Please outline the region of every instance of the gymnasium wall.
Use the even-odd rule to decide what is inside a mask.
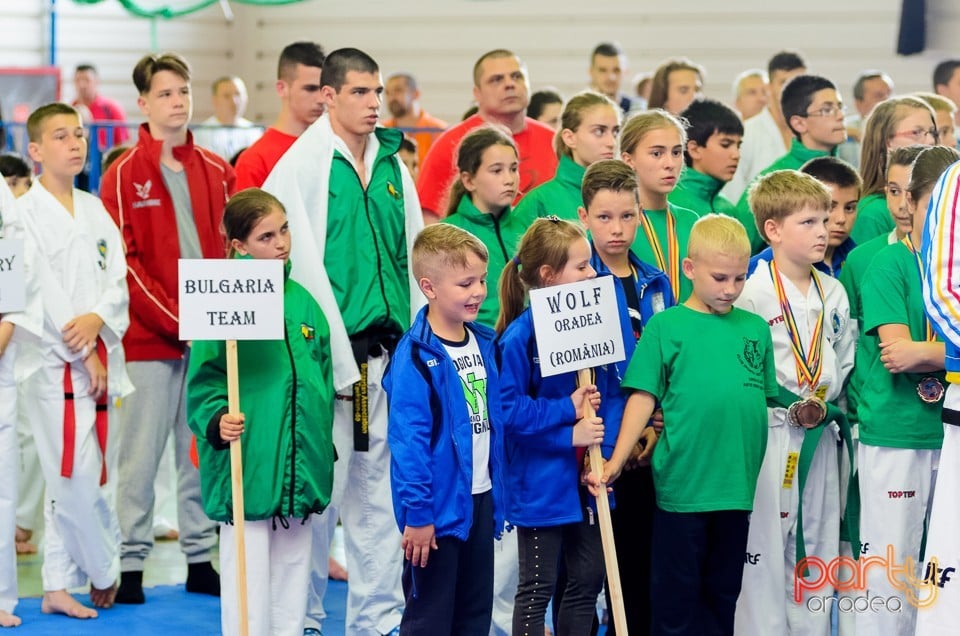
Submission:
[[[686,0],[660,4],[646,0],[590,2],[579,0],[424,0],[402,2],[383,0],[317,0],[276,7],[260,7],[232,3],[235,20],[228,23],[218,4],[185,18],[157,22],[130,17],[114,2],[89,6],[58,0],[58,62],[64,70],[64,99],[73,98],[72,67],[80,61],[91,61],[100,66],[104,93],[118,98],[132,116],[138,116],[129,70],[154,41],[160,50],[177,50],[194,65],[195,122],[210,114],[208,94],[211,80],[224,73],[237,73],[245,79],[250,92],[249,118],[269,124],[278,109],[273,86],[277,56],[285,44],[298,39],[317,39],[327,50],[348,45],[365,49],[380,61],[384,74],[405,69],[419,77],[427,110],[453,121],[470,105],[471,67],[480,52],[501,46],[517,51],[528,65],[533,89],[551,85],[567,95],[584,87],[590,49],[600,40],[620,41],[630,57],[630,73],[653,69],[663,58],[684,54],[707,67],[705,94],[730,101],[732,78],[747,67],[763,67],[771,53],[787,47],[802,50],[812,71],[834,78],[849,103],[853,79],[861,68],[880,67],[893,75],[898,92],[928,89],[933,66],[946,56],[960,56],[953,34],[960,32],[960,4],[952,0],[928,0],[928,52],[903,58],[894,54],[901,0],[804,0],[797,2],[761,0]],[[47,0],[3,0],[0,4],[3,36],[0,40],[0,66],[45,64],[48,56]]]

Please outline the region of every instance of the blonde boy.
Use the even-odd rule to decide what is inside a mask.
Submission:
[[[475,321],[486,292],[488,250],[473,234],[449,224],[436,224],[421,231],[412,248],[412,270],[428,303],[400,341],[383,381],[389,404],[388,438],[391,454],[391,486],[396,520],[403,537],[403,586],[406,602],[399,634],[486,634],[490,629],[493,600],[493,538],[500,535],[505,507],[503,484],[503,435],[493,331]]]
[[[730,217],[710,214],[694,223],[682,272],[693,282],[693,292],[683,304],[654,315],[646,325],[621,385],[631,391],[615,450],[607,465],[608,482],[617,476],[643,436],[643,451],[638,459],[651,454],[656,503],[653,521],[653,546],[651,592],[653,633],[694,634],[731,633],[741,583],[750,512],[767,436],[767,401],[778,393],[773,362],[773,347],[768,327],[756,316],[733,305],[743,289],[751,247],[742,224]],[[655,445],[648,422],[659,400],[663,409],[663,439]],[[703,356],[709,351],[711,362],[704,365]]]
[[[88,147],[80,119],[73,107],[58,103],[42,106],[28,117],[29,153],[34,162],[42,166],[42,174],[17,204],[27,235],[37,247],[37,271],[44,321],[42,343],[21,350],[26,367],[36,370],[24,381],[24,409],[30,420],[46,485],[42,612],[94,619],[98,612],[77,602],[66,590],[91,583],[90,599],[95,607],[108,608],[114,603],[119,570],[117,513],[101,489],[108,475],[107,428],[108,396],[118,397],[132,390],[125,369],[121,339],[129,324],[125,261],[119,232],[97,198],[73,187],[73,179],[83,168]]]
[[[760,315],[768,324],[773,341],[777,380],[781,388],[805,400],[789,408],[770,408],[767,446],[755,496],[746,553],[742,592],[737,607],[736,629],[738,634],[829,634],[833,587],[827,583],[818,589],[798,588],[795,574],[799,535],[808,555],[829,564],[839,555],[840,489],[837,449],[838,427],[833,423],[821,424],[827,412],[823,401],[836,400],[852,367],[857,328],[850,324],[848,298],[839,282],[814,270],[813,265],[823,259],[828,243],[828,222],[832,198],[828,188],[811,176],[792,170],[781,170],[762,176],[750,190],[749,201],[759,232],[772,248],[772,258],[760,260],[736,305]],[[796,417],[799,404],[810,406],[815,401],[814,418]],[[807,453],[800,453],[805,438],[809,436]],[[794,589],[800,589],[802,598],[794,601]],[[802,529],[797,523],[802,503]],[[805,488],[800,493],[801,476],[805,476]]]

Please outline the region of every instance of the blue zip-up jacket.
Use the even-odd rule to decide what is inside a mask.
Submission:
[[[813,264],[813,267],[820,272],[835,278],[839,278],[843,264],[849,254],[857,245],[849,236],[845,241],[835,248],[832,259],[833,265],[829,265],[822,261]],[[751,257],[748,267],[748,279],[753,273],[760,261],[770,262],[773,258],[773,253],[772,248],[768,247]]]
[[[388,443],[391,453],[391,489],[396,520],[401,531],[407,526],[419,527],[434,524],[436,537],[451,536],[465,542],[473,523],[472,483],[473,479],[473,433],[459,375],[443,344],[433,332],[426,318],[428,306],[419,311],[412,326],[400,340],[381,383],[388,396]],[[501,389],[496,361],[495,333],[479,323],[468,323],[467,327],[475,337],[483,358],[487,377],[488,414],[490,426],[490,465],[494,518],[488,521],[494,524],[494,535],[500,537],[504,523],[505,497],[503,432],[504,420],[499,397]]]
[[[571,372],[545,378],[541,376],[531,312],[528,307],[499,337],[501,395],[505,421],[506,476],[509,484],[507,518],[511,524],[523,527],[552,526],[582,521],[583,513],[580,498],[580,468],[572,441],[573,426],[576,422],[575,410],[569,395],[576,390],[576,373]],[[620,390],[621,378],[615,365],[597,366],[594,383],[602,395],[598,413],[605,427],[601,453],[609,459],[615,445],[626,399]]]
[[[640,303],[641,323],[644,327],[653,315],[676,304],[668,278],[662,271],[640,260],[633,252],[629,250],[628,258],[636,273],[635,284],[636,293]],[[633,331],[626,295],[621,279],[614,276],[615,288],[618,305],[620,309],[621,328],[626,355],[625,360],[617,364],[619,374],[622,379],[636,346],[637,338]],[[592,257],[591,264],[598,276],[613,275],[609,268],[605,265],[591,242]]]

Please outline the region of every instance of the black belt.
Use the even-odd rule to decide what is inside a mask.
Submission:
[[[401,335],[394,331],[378,328],[370,328],[350,337],[352,351],[360,373],[360,380],[354,384],[352,390],[353,410],[354,450],[364,452],[369,450],[368,377],[368,358],[379,358],[385,352],[392,353],[395,349]]]
[[[942,420],[944,423],[956,426],[960,426],[960,412],[952,409],[942,408]]]

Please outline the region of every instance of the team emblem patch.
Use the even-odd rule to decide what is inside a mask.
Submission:
[[[397,200],[399,200],[401,197],[400,193],[392,183],[388,181],[387,184],[387,191],[390,196]]]
[[[101,269],[105,271],[107,267],[106,257],[107,255],[107,244],[104,238],[97,241],[97,248],[99,256],[98,264]]]
[[[315,329],[305,323],[301,323],[301,334],[305,340],[310,341],[314,340],[315,336]]]
[[[145,183],[141,184],[135,183],[133,184],[138,197],[140,197],[143,201],[149,198],[152,185],[152,181],[148,179]]]
[[[837,336],[843,332],[844,328],[844,321],[835,307],[831,312],[830,318],[831,324],[833,331],[834,336]]]
[[[762,363],[762,356],[759,350],[759,341],[746,338],[743,338],[744,342],[744,348],[742,354],[738,355],[738,359],[742,366],[751,371],[756,372],[760,371]]]

